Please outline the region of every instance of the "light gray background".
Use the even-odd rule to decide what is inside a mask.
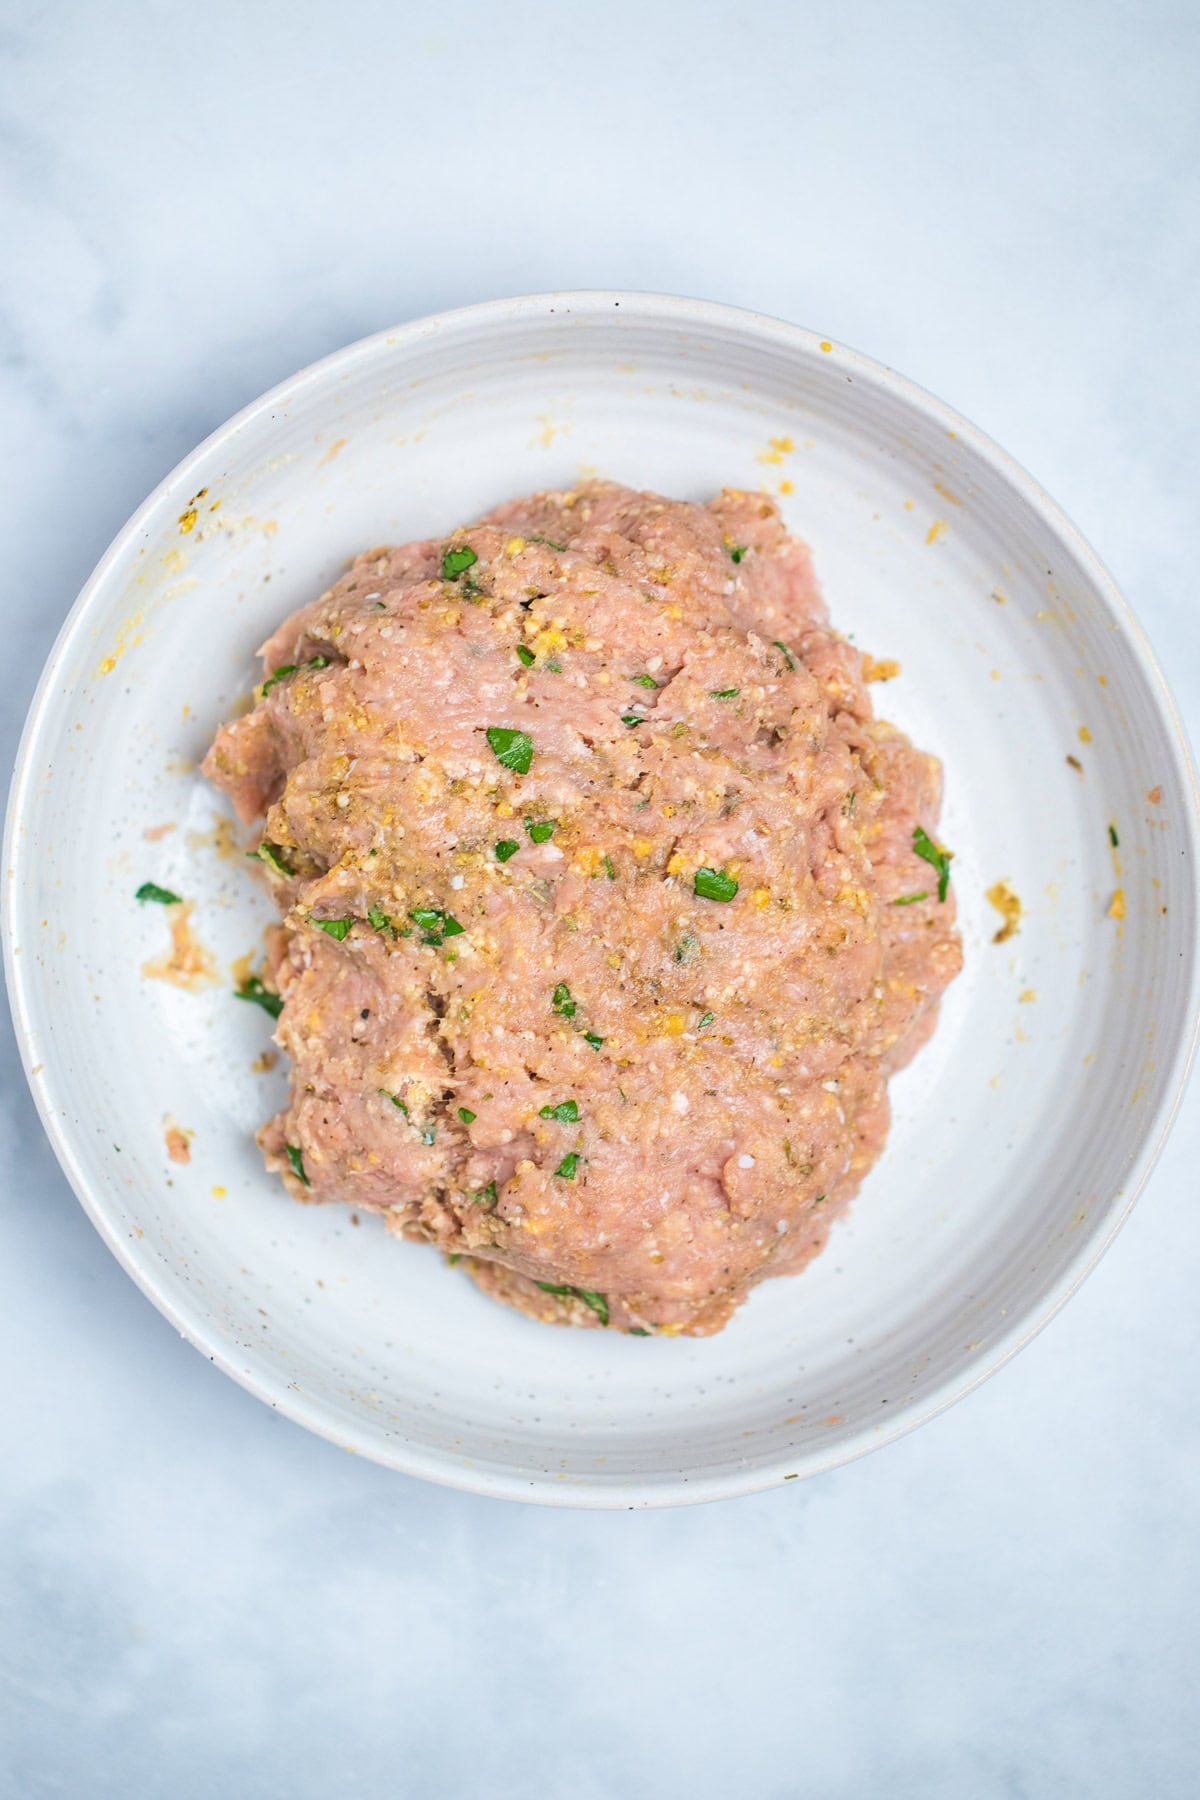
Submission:
[[[11,4],[1,11],[4,258],[0,595],[7,649],[0,750],[10,760],[36,674],[73,596],[110,537],[162,473],[233,410],[303,363],[375,328],[464,301],[555,286],[626,286],[701,295],[774,312],[874,353],[959,406],[1037,473],[1104,555],[1144,621],[1198,736],[1200,616],[1195,587],[1200,229],[1200,13],[1188,4],[677,4],[609,0],[593,9],[533,4]],[[1197,1791],[1200,1092],[1194,1092],[1140,1208],[1099,1272],[1043,1337],[989,1386],[914,1437],[840,1473],[749,1501],[658,1515],[553,1514],[434,1490],[361,1463],[270,1413],[178,1340],[103,1251],[46,1149],[8,1037],[4,1040],[0,1236],[0,1794],[14,1796],[545,1800],[654,1795],[662,1800],[1190,1796]]]

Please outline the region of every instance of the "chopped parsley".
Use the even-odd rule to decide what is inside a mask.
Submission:
[[[283,1000],[281,996],[267,988],[259,976],[251,975],[234,992],[234,997],[259,1005],[273,1018],[278,1018],[283,1008]]]
[[[395,1107],[403,1113],[405,1117],[408,1117],[408,1108],[405,1102],[396,1094],[380,1087],[377,1092],[384,1097],[388,1098],[393,1105]]]
[[[794,672],[797,666],[796,660],[793,654],[787,645],[780,640],[773,640],[773,646],[779,648],[783,654],[789,670]]]
[[[566,551],[567,546],[543,536],[537,535],[531,537],[528,541],[534,543],[541,544],[561,553]]]
[[[562,664],[556,659],[550,659],[545,665],[546,672],[562,673]]]
[[[732,687],[719,690],[710,690],[710,697],[722,700],[737,697],[740,693],[740,687]]]
[[[603,858],[603,865],[608,879],[613,880],[617,879],[616,872],[610,856],[606,853]]]
[[[648,1337],[653,1334],[647,1329],[639,1326],[631,1326],[628,1331],[628,1335],[635,1335],[641,1337]]]
[[[923,901],[929,898],[926,891],[918,892],[898,897],[891,903],[900,906],[911,904]]]
[[[704,1029],[713,1023],[715,1015],[712,1011],[707,1011],[701,1018],[698,1023],[698,1029]]]
[[[446,938],[463,934],[464,928],[453,916],[438,908],[421,907],[411,910],[409,916],[422,931],[421,944],[439,948]]]
[[[851,790],[847,797],[844,808],[845,814],[848,818],[853,816],[856,803],[856,790]]]
[[[443,580],[455,580],[478,562],[478,556],[468,545],[455,548],[446,550],[443,555],[441,569]]]
[[[464,1125],[468,1125],[474,1122],[478,1115],[473,1111],[465,1107],[460,1107],[458,1110],[458,1116],[460,1120]]]
[[[296,1145],[286,1144],[285,1148],[288,1161],[294,1174],[298,1177],[305,1187],[311,1187],[311,1183],[305,1171],[301,1150]]]
[[[579,1119],[579,1111],[577,1102],[573,1099],[569,1099],[554,1106],[543,1106],[539,1112],[539,1117],[565,1123],[577,1123]]]
[[[525,644],[518,644],[516,647],[516,654],[521,663],[527,668],[533,666],[536,660],[535,655]]]
[[[175,905],[182,904],[181,897],[172,891],[153,882],[147,881],[140,885],[136,891],[135,898],[140,902],[152,901],[164,905]]]
[[[385,913],[377,906],[372,905],[367,912],[368,922],[372,928],[381,933],[388,932],[395,937],[395,928],[392,923],[391,917]]]
[[[938,874],[938,894],[939,902],[945,902],[950,876],[950,868],[952,853],[945,852],[938,847],[922,827],[918,825],[913,831],[913,848],[917,856],[930,863]]]
[[[554,819],[535,821],[530,817],[526,817],[525,826],[531,840],[534,844],[539,844],[549,841],[558,827],[559,821]]]
[[[354,918],[326,919],[318,919],[310,915],[310,922],[339,942],[344,940],[350,931],[354,923]]]
[[[629,677],[633,683],[647,689],[656,690],[659,685],[653,677],[647,673],[643,673]]]
[[[558,1015],[568,1019],[573,1018],[576,1012],[576,1004],[566,984],[559,983],[553,991],[552,1002],[552,1010]]]
[[[520,846],[518,840],[504,839],[497,842],[494,847],[494,853],[498,861],[504,863],[519,851]]]
[[[816,1197],[812,1203],[815,1206],[824,1203],[827,1197],[824,1193],[821,1195]]]
[[[247,853],[249,859],[258,860],[270,869],[286,877],[290,877],[294,872],[282,855],[278,847],[264,839],[255,850]]]
[[[567,1180],[574,1180],[580,1159],[579,1153],[571,1152],[564,1157],[554,1172],[554,1176]]]
[[[512,771],[523,775],[529,772],[534,752],[533,742],[529,735],[519,729],[502,727],[487,727],[486,734],[488,744],[502,765]]]
[[[1108,828],[1108,833],[1111,845],[1115,848],[1119,847],[1119,839],[1116,827],[1110,824]]]
[[[298,668],[320,670],[329,666],[329,659],[319,652],[301,665],[283,665],[274,670],[261,686],[260,697],[265,697],[272,687],[287,677],[297,672]]]
[[[747,551],[748,546],[742,545],[734,545],[729,547],[729,554],[732,561],[736,564],[740,564]]]
[[[694,881],[694,892],[699,897],[722,902],[730,902],[738,892],[738,881],[725,872],[706,867],[696,870]]]
[[[621,721],[626,727],[633,728],[638,726],[646,721],[643,715],[631,713],[621,715]]]
[[[605,1040],[601,1037],[594,1033],[584,1033],[583,1038],[594,1050],[598,1052]]]
[[[462,1259],[461,1253],[451,1253],[448,1257],[448,1266],[455,1267]]]
[[[497,1183],[494,1179],[478,1192],[477,1198],[481,1202],[486,1202],[492,1205],[496,1204],[498,1197]]]
[[[603,1327],[609,1324],[609,1307],[605,1296],[597,1292],[567,1285],[537,1282],[536,1286],[543,1291],[559,1297],[578,1299],[588,1306],[599,1318]]]
[[[688,932],[683,935],[674,947],[674,959],[677,963],[681,963],[692,960],[698,952],[700,948],[699,940],[692,933]]]

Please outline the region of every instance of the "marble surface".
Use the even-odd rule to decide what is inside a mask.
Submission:
[[[8,675],[0,695],[0,752],[10,761],[37,672],[70,601],[109,538],[161,474],[226,415],[297,366],[375,328],[463,301],[552,287],[625,286],[706,295],[790,317],[876,354],[960,406],[1034,471],[1094,542],[1133,601],[1200,736],[1200,618],[1191,566],[1197,491],[1195,281],[1200,240],[1200,14],[1185,4],[743,6],[614,0],[596,14],[533,4],[158,4],[9,1],[0,24],[3,276],[0,426],[7,521],[0,545]],[[6,1024],[1,1070],[0,1796],[279,1800],[641,1795],[694,1800],[1186,1796],[1196,1791],[1200,1504],[1199,1091],[1195,1087],[1144,1199],[1105,1263],[1052,1327],[996,1380],[916,1436],[835,1475],[745,1502],[651,1515],[554,1514],[435,1490],[361,1463],[267,1412],[178,1339],[113,1264],[67,1189],[34,1118]]]

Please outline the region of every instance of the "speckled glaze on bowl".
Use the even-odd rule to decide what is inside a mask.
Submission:
[[[1197,1021],[1197,797],[1180,723],[1141,632],[1102,566],[1039,488],[970,424],[883,367],[794,327],[712,305],[625,293],[508,300],[424,320],[351,346],[258,400],[186,459],[125,527],[86,586],[52,653],[31,711],[13,787],[6,845],[6,948],[11,995],[32,1090],[63,1167],[102,1236],[145,1293],[207,1356],[272,1405],[337,1442],[403,1471],[494,1495],[570,1505],[637,1506],[732,1496],[828,1468],[892,1439],[964,1394],[1035,1334],[1092,1266],[1120,1226],[1161,1147],[1185,1079]],[[273,1107],[283,1071],[254,1069],[270,1038],[266,1015],[231,999],[233,962],[258,950],[270,909],[229,847],[222,806],[195,771],[215,725],[251,688],[256,643],[364,546],[447,530],[509,495],[575,480],[583,471],[698,499],[729,483],[782,491],[788,522],[811,540],[835,624],[904,673],[877,693],[880,709],[942,757],[966,962],[932,1044],[893,1086],[895,1122],[888,1150],[823,1257],[799,1279],[766,1283],[723,1334],[711,1340],[648,1340],[546,1329],[491,1303],[431,1251],[390,1240],[377,1220],[293,1204],[262,1170],[251,1134]],[[141,972],[167,948],[168,916],[132,896],[147,877],[185,895],[220,980],[191,993]],[[1024,903],[1019,932],[999,944],[986,890],[1005,881]],[[188,1164],[168,1158],[171,1128],[191,1134]]]

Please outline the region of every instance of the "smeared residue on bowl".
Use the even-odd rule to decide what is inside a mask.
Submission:
[[[986,899],[1002,916],[1003,923],[993,935],[992,942],[998,944],[1006,941],[1018,932],[1023,910],[1021,900],[1007,881],[999,880],[986,891]]]
[[[218,984],[219,979],[215,959],[196,936],[192,926],[194,903],[186,901],[168,910],[172,944],[170,955],[144,962],[142,972],[147,978],[161,980],[191,992]]]
[[[191,1162],[190,1138],[193,1134],[185,1131],[169,1116],[165,1123],[164,1140],[168,1156],[172,1162],[185,1165]]]

